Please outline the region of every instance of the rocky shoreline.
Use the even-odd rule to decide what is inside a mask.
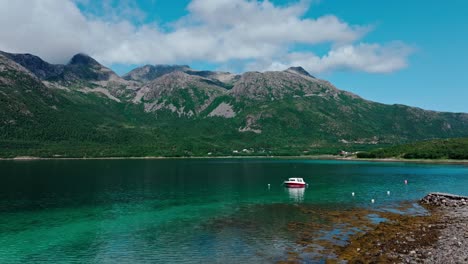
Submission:
[[[462,207],[467,205],[468,203],[468,197],[444,193],[431,193],[426,196],[420,201],[423,205],[424,204],[441,207]]]
[[[468,205],[467,207],[468,197],[441,193],[433,193],[428,195],[421,200],[421,203],[430,205],[436,207],[435,211],[439,211],[441,216],[437,224],[440,229],[438,240],[432,247],[422,248],[420,254],[425,257],[424,259],[418,258],[409,258],[410,262],[439,263],[468,263]]]
[[[338,259],[352,263],[464,263],[468,263],[468,197],[442,193],[430,193],[419,202],[431,213],[425,216],[400,216],[389,214],[385,216],[389,221],[381,223],[374,229],[364,234],[359,234],[352,238],[347,246],[338,249]]]
[[[394,163],[394,162],[430,164],[440,164],[463,165],[468,165],[468,160],[438,159],[406,159],[396,158],[374,159],[369,159],[350,157],[344,157],[333,155],[321,155],[299,156],[260,156],[238,155],[232,155],[230,156],[192,156],[182,157],[160,156],[149,156],[117,157],[59,157],[61,156],[49,157],[21,156],[9,158],[4,158],[0,157],[0,161],[30,161],[53,160],[150,160],[173,159],[279,159],[290,160],[294,159],[309,160],[330,160],[347,161],[354,162],[352,161],[379,162]]]

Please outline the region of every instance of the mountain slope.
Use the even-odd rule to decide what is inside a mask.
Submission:
[[[340,91],[327,82],[313,78],[310,75],[288,70],[287,71],[277,72],[267,72],[263,73],[257,72],[248,72],[242,75],[239,80],[235,82],[231,92],[232,95],[240,99],[269,100],[282,99],[288,97],[310,97],[315,96],[331,98],[335,98],[343,91]]]
[[[328,82],[314,77],[298,66],[279,72],[249,72],[239,75],[224,72],[198,71],[185,66],[156,66],[154,72],[140,68],[127,75],[125,80],[90,57],[82,54],[75,55],[67,65],[51,65],[32,55],[1,53],[0,61],[0,157],[26,155],[72,157],[95,156],[161,156],[204,155],[230,155],[246,148],[246,154],[263,155],[291,155],[333,153],[340,149],[363,150],[381,146],[435,138],[468,137],[468,114],[435,112],[401,105],[387,105],[369,101],[351,93],[338,89]]]
[[[22,127],[26,124],[22,120],[34,120],[37,111],[45,111],[48,107],[52,110],[56,99],[53,93],[48,90],[47,88],[36,76],[20,65],[10,60],[6,57],[0,54],[0,126],[6,135],[9,127],[14,126]]]
[[[138,95],[144,103],[146,112],[154,112],[160,110],[168,110],[180,116],[184,115],[190,117],[198,114],[209,106],[214,99],[226,93],[226,90],[220,87],[209,79],[198,76],[190,75],[180,71],[176,71],[162,76],[146,84],[138,91]]]

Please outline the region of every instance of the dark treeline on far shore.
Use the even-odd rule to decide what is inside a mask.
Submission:
[[[424,141],[408,144],[376,149],[368,152],[361,152],[357,154],[357,158],[393,158],[416,159],[452,159],[457,160],[468,159],[468,138],[454,138],[452,139],[441,139]]]

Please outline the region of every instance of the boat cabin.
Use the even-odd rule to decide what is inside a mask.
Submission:
[[[303,178],[289,178],[288,180],[289,182],[293,182],[304,183]]]

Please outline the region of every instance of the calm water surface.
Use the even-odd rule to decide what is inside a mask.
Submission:
[[[190,159],[186,160],[132,160],[0,161],[0,263],[34,263],[47,261],[61,263],[215,263],[270,262],[284,259],[287,249],[296,247],[293,235],[288,232],[287,225],[293,221],[311,221],[297,209],[298,205],[311,206],[328,210],[348,210],[354,208],[393,208],[406,201],[415,201],[431,191],[447,192],[468,195],[468,167],[461,165],[430,165],[426,164],[293,160]],[[282,188],[281,183],[286,177],[303,177],[310,186],[304,190]],[[369,202],[375,198],[375,205]],[[403,183],[406,178],[410,184]]]

